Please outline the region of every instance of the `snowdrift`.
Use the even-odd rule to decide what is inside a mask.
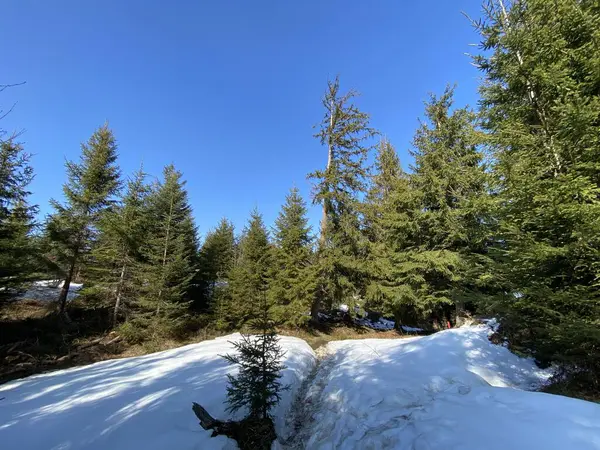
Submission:
[[[233,370],[219,355],[234,351],[229,341],[240,338],[236,334],[171,350],[139,357],[106,361],[83,367],[34,376],[0,385],[0,420],[0,448],[7,450],[73,450],[77,449],[118,450],[145,449],[210,450],[238,448],[234,442],[223,436],[211,438],[209,432],[202,430],[191,409],[192,400],[201,403],[215,418],[226,419],[230,418],[225,411],[226,374]],[[285,416],[302,381],[315,365],[315,354],[303,340],[283,336],[280,343],[286,352],[284,363],[287,367],[281,382],[291,385],[291,389],[283,393],[283,398],[276,411],[276,427],[278,434],[286,435]]]
[[[459,449],[463,450],[498,449],[600,449],[600,405],[553,395],[522,391],[536,388],[546,381],[552,373],[538,369],[532,361],[519,358],[503,347],[491,344],[488,339],[489,327],[473,326],[439,332],[430,336],[399,340],[382,340],[372,339],[328,343],[327,354],[314,381],[315,388],[308,392],[305,404],[314,404],[313,419],[307,431],[307,449],[386,449],[409,450]]]

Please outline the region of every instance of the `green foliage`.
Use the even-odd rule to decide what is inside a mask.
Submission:
[[[1,141],[0,146],[0,288],[3,292],[8,288],[19,288],[27,278],[32,269],[36,253],[36,248],[31,236],[34,226],[34,216],[37,211],[37,207],[28,205],[27,200],[29,195],[28,186],[33,178],[33,170],[29,163],[30,155],[24,152],[22,146],[12,141]]]
[[[140,169],[128,183],[126,192],[120,203],[115,205],[102,216],[98,223],[99,235],[88,262],[89,268],[86,275],[86,288],[82,294],[91,294],[99,296],[114,305],[113,324],[116,324],[120,312],[136,300],[140,290],[140,279],[139,272],[144,261],[141,252],[141,246],[148,236],[148,202],[149,188],[145,183],[146,174]]]
[[[366,299],[365,307],[396,316],[397,323],[445,320],[477,305],[478,312],[492,312],[504,318],[502,329],[516,351],[533,353],[541,362],[560,362],[570,385],[588,380],[598,388],[600,367],[600,57],[600,11],[597,0],[485,0],[483,19],[474,23],[480,33],[482,54],[473,59],[483,73],[480,114],[453,106],[453,88],[425,103],[425,118],[414,135],[411,171],[404,172],[392,143],[381,140],[372,173],[367,164],[376,134],[367,115],[354,104],[356,92],[341,93],[338,78],[330,82],[322,101],[325,112],[315,136],[327,151],[327,166],[308,175],[314,181],[313,202],[323,208],[317,245],[313,242],[305,204],[296,188],[290,192],[274,225],[272,244],[261,215],[255,210],[238,243],[231,223],[224,219],[206,237],[200,251],[182,174],[172,166],[165,167],[162,181],[148,187],[141,172],[130,182],[123,198],[115,202],[120,187],[115,138],[105,124],[82,147],[81,161],[67,163],[68,182],[64,185],[65,202],[50,201],[54,209],[42,236],[33,236],[35,207],[28,205],[28,186],[33,176],[28,154],[0,129],[0,290],[12,293],[35,267],[36,253],[44,251],[48,267],[66,280],[59,301],[63,313],[70,282],[77,272],[83,276],[87,303],[93,298],[113,304],[113,325],[121,311],[131,319],[119,329],[127,341],[157,347],[161,340],[199,327],[198,317],[187,320],[190,304],[223,327],[242,327],[259,320],[260,336],[245,336],[231,362],[244,366],[239,378],[230,379],[230,410],[248,406],[253,417],[267,418],[269,409],[278,399],[279,348],[266,312],[287,325],[302,325],[308,308],[316,321],[320,309]],[[273,370],[260,380],[253,368],[268,357]]]
[[[227,292],[223,294],[219,302],[219,309],[218,314],[222,321],[232,326],[239,326],[257,317],[259,313],[259,304],[255,301],[264,294],[268,287],[269,270],[271,266],[271,246],[269,242],[269,236],[261,215],[258,211],[254,210],[240,240],[239,247],[239,254],[236,262],[229,275]]]
[[[120,185],[120,173],[117,164],[117,146],[112,131],[105,125],[94,132],[88,142],[82,145],[82,154],[79,164],[68,160],[66,164],[68,180],[63,186],[65,201],[64,205],[53,199],[51,204],[55,211],[47,220],[46,229],[52,252],[51,256],[62,269],[65,280],[59,299],[60,311],[64,312],[69,287],[78,263],[90,251],[97,236],[97,225],[103,213],[114,204],[114,197],[118,192]]]
[[[367,172],[366,161],[371,146],[369,141],[376,133],[369,125],[369,116],[358,109],[351,101],[357,95],[353,90],[341,95],[339,91],[339,78],[328,83],[328,89],[322,101],[325,112],[319,132],[315,135],[328,150],[328,163],[325,170],[317,170],[308,176],[315,181],[313,197],[313,203],[321,205],[323,210],[320,233],[317,263],[320,285],[311,309],[311,314],[314,320],[321,306],[329,306],[343,302],[352,303],[356,295],[360,294],[364,288],[365,270],[364,264],[365,244],[360,228],[361,195],[365,193]]]
[[[294,325],[301,325],[306,321],[315,293],[317,281],[315,276],[311,229],[308,223],[306,205],[297,188],[293,188],[287,196],[286,201],[275,223],[274,236],[273,262],[271,280],[269,286],[269,295],[273,317],[279,322]]]
[[[227,388],[227,395],[228,411],[235,412],[242,408],[248,408],[248,417],[260,419],[270,418],[270,410],[280,402],[282,391],[288,388],[280,383],[281,372],[286,367],[280,362],[284,354],[279,344],[279,340],[268,314],[269,309],[266,298],[263,293],[259,316],[252,321],[252,328],[257,334],[253,335],[243,334],[241,340],[232,343],[237,353],[225,355],[224,358],[231,364],[239,366],[239,370],[236,376],[228,375],[229,384]]]
[[[139,302],[142,309],[154,316],[154,320],[164,319],[177,319],[188,310],[189,302],[188,294],[195,271],[195,256],[198,252],[196,231],[182,175],[172,164],[164,168],[162,181],[155,183],[148,197],[148,236],[140,249],[144,264],[139,272],[140,284],[142,290]]]
[[[216,300],[219,296],[218,290],[227,285],[228,281],[228,277],[234,265],[236,252],[236,244],[233,224],[226,219],[222,219],[217,227],[209,232],[206,237],[200,250],[199,257],[199,269],[197,279],[200,286],[201,294],[200,308],[205,309],[209,307],[215,307]]]
[[[484,19],[477,25],[481,34],[483,54],[474,59],[486,78],[481,90],[486,128],[494,153],[494,171],[498,186],[499,250],[497,279],[505,294],[494,299],[498,307],[530,332],[521,342],[540,358],[560,361],[578,366],[600,366],[600,337],[598,333],[600,310],[599,278],[600,274],[600,49],[600,13],[597,2],[570,0],[529,0],[504,4],[492,0],[486,6]]]
[[[485,255],[488,233],[480,199],[486,196],[487,178],[478,146],[481,139],[475,127],[475,115],[466,109],[457,109],[451,112],[453,89],[447,89],[440,98],[433,97],[426,105],[426,122],[422,123],[415,136],[412,154],[416,162],[409,176],[402,172],[393,148],[386,143],[382,143],[376,162],[376,172],[366,206],[367,230],[370,240],[371,282],[366,293],[370,304],[381,305],[400,322],[407,318],[413,320],[430,316],[447,319],[449,305],[460,307],[476,287],[479,268],[471,255],[478,254]]]

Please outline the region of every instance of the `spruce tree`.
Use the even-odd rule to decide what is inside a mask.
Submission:
[[[402,170],[396,150],[388,140],[383,139],[378,147],[371,180],[364,207],[364,232],[369,244],[367,257],[368,283],[365,295],[367,308],[393,313],[393,308],[390,308],[388,303],[392,302],[385,287],[391,275],[390,259],[392,247],[389,237],[396,218],[391,216],[399,205],[393,203],[394,196],[400,188],[400,183],[406,180],[406,175]]]
[[[371,146],[369,141],[376,133],[369,125],[369,116],[351,102],[356,95],[353,90],[345,94],[340,93],[338,78],[328,83],[328,88],[322,102],[325,109],[325,115],[321,123],[319,132],[315,135],[327,149],[328,155],[326,169],[313,172],[308,177],[315,180],[313,202],[322,206],[322,215],[319,240],[318,255],[319,277],[321,282],[311,309],[312,320],[318,320],[318,312],[321,307],[343,302],[351,303],[356,295],[361,294],[365,284],[365,243],[360,229],[361,223],[360,211],[361,196],[365,193],[367,172],[366,161]]]
[[[315,294],[316,282],[312,244],[311,228],[308,224],[306,205],[297,188],[293,188],[287,196],[286,201],[275,223],[274,238],[273,266],[269,290],[270,301],[273,306],[272,314],[275,320],[295,325],[305,322]]]
[[[34,216],[37,211],[37,207],[28,205],[27,199],[30,194],[28,187],[33,178],[33,170],[29,163],[30,155],[24,152],[22,146],[12,141],[2,141],[0,145],[0,287],[4,293],[9,288],[18,288],[27,279],[34,265],[35,249],[31,236],[34,226]]]
[[[141,285],[138,273],[142,264],[141,247],[148,234],[148,200],[149,188],[145,182],[146,174],[140,169],[127,184],[127,190],[121,202],[111,210],[107,211],[98,223],[99,233],[98,241],[91,253],[90,257],[93,263],[89,269],[86,280],[90,285],[83,293],[98,294],[113,304],[113,326],[116,325],[120,312],[127,304],[132,303],[139,293]]]
[[[163,171],[163,179],[153,186],[148,198],[149,207],[148,220],[148,236],[141,248],[142,256],[145,263],[140,274],[143,289],[139,304],[157,321],[165,320],[171,324],[188,309],[189,301],[188,293],[196,270],[194,263],[198,249],[197,244],[196,231],[188,198],[181,172],[177,171],[173,165],[167,165]]]
[[[278,404],[281,399],[281,392],[288,388],[280,383],[281,372],[286,367],[280,362],[284,354],[281,348],[273,323],[269,315],[269,308],[265,293],[259,294],[262,298],[253,298],[252,300],[260,305],[257,316],[251,322],[252,330],[257,334],[251,335],[243,334],[241,341],[233,342],[237,354],[223,356],[231,364],[239,366],[239,370],[236,376],[228,375],[229,385],[227,389],[227,395],[228,411],[234,412],[244,407],[248,409],[248,417],[258,419],[269,419],[271,409]]]
[[[268,286],[269,271],[271,266],[271,247],[268,232],[265,226],[261,214],[255,209],[251,214],[249,221],[243,232],[239,245],[239,254],[236,262],[229,276],[228,297],[222,302],[220,315],[226,323],[235,326],[239,326],[256,318],[260,310],[259,301],[267,290]]]
[[[480,148],[480,135],[476,130],[474,114],[467,109],[452,110],[452,89],[447,89],[440,98],[432,97],[426,108],[426,121],[422,123],[416,134],[412,154],[415,164],[410,175],[403,174],[393,150],[382,146],[376,162],[377,171],[368,198],[366,213],[372,260],[370,267],[372,279],[366,296],[370,304],[383,305],[385,311],[395,314],[397,325],[405,321],[418,321],[432,317],[436,320],[450,319],[451,307],[462,308],[463,303],[474,296],[478,286],[478,277],[483,276],[484,270],[479,267],[486,257],[488,237],[482,208],[487,192],[486,176]]]
[[[51,204],[55,211],[47,220],[46,229],[49,239],[53,243],[54,257],[64,272],[64,282],[58,300],[60,314],[64,316],[67,296],[77,265],[90,250],[97,234],[97,225],[100,218],[107,208],[114,203],[114,197],[118,192],[120,185],[119,177],[120,173],[117,164],[117,145],[112,132],[106,124],[94,132],[87,143],[82,144],[82,153],[79,163],[68,161],[66,164],[68,180],[63,186],[65,200],[64,204],[52,199]]]
[[[424,277],[425,284],[419,287],[421,301],[425,308],[449,317],[450,311],[445,305],[455,307],[460,311],[464,302],[470,299],[477,284],[475,277],[478,271],[473,265],[478,264],[477,254],[486,255],[488,235],[484,218],[487,182],[481,147],[481,133],[476,129],[476,115],[467,108],[452,109],[454,88],[447,88],[438,99],[434,95],[426,105],[427,122],[422,123],[415,136],[412,154],[415,160],[411,182],[412,186],[420,196],[419,212],[416,216],[419,234],[415,243],[413,263],[413,277]]]
[[[539,358],[559,361],[592,372],[600,370],[600,292],[598,288],[600,269],[600,84],[600,13],[597,1],[559,0],[551,2],[541,0],[511,1],[491,0],[484,5],[484,18],[476,24],[481,34],[483,53],[474,60],[486,78],[481,90],[485,124],[494,153],[494,172],[498,185],[499,248],[501,252],[496,279],[503,285],[505,294],[497,297],[510,319],[504,323],[515,331],[513,342],[534,350]]]
[[[228,277],[233,267],[236,253],[236,244],[233,224],[224,217],[215,229],[211,230],[207,235],[201,247],[199,254],[199,260],[198,281],[201,291],[201,309],[214,306],[213,301],[220,295],[220,291],[225,288],[228,282]]]

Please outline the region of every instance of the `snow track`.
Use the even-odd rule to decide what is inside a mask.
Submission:
[[[333,367],[334,363],[333,355],[329,353],[327,346],[321,346],[315,350],[317,361],[315,366],[307,378],[302,383],[286,421],[286,427],[291,433],[284,439],[279,439],[273,448],[283,450],[304,450],[309,439],[315,415],[321,406],[321,400],[322,392],[327,383],[329,374]]]
[[[440,332],[428,337],[386,340],[371,339],[330,342],[324,349],[318,349],[321,361],[312,378],[312,385],[304,386],[292,409],[294,413],[295,434],[278,448],[286,450],[438,450],[459,449],[463,450],[550,449],[600,449],[600,406],[592,403],[524,390],[535,389],[545,382],[551,374],[536,367],[533,361],[517,357],[505,348],[491,344],[488,339],[489,327],[472,326]]]

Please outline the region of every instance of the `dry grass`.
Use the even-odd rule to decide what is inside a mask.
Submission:
[[[52,303],[33,300],[21,300],[0,303],[0,383],[43,372],[90,364],[103,360],[138,356],[188,345],[231,333],[233,331],[220,331],[200,321],[194,330],[186,332],[183,336],[173,337],[163,334],[148,338],[142,342],[133,344],[127,341],[110,327],[111,308],[92,308],[77,302],[70,303],[69,314],[73,323],[67,326],[56,314],[56,307]],[[279,332],[283,335],[299,337],[307,341],[313,350],[333,340],[376,338],[402,338],[407,336],[394,331],[378,331],[346,324],[324,325],[317,329],[312,327],[298,328],[282,328]]]
[[[281,335],[292,336],[300,338],[304,340],[314,349],[327,344],[328,342],[340,340],[359,339],[400,339],[415,336],[401,333],[395,330],[385,331],[379,331],[364,327],[355,326],[351,326],[344,324],[340,324],[320,329],[312,328],[296,328],[298,329],[284,328],[278,330]]]
[[[29,319],[42,319],[56,310],[56,305],[52,302],[43,302],[32,299],[25,299],[27,300],[14,301],[3,303],[0,308],[0,321],[15,321]]]

